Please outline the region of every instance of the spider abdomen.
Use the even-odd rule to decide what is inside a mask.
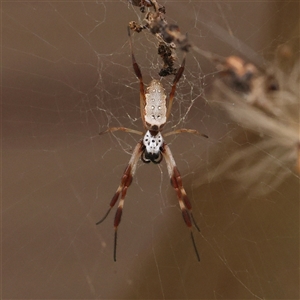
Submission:
[[[145,95],[146,100],[145,111],[145,121],[149,129],[155,128],[159,128],[161,129],[166,122],[166,112],[167,112],[165,91],[161,83],[156,80],[152,80],[149,86]]]

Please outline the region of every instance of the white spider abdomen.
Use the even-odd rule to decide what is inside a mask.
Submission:
[[[155,80],[152,80],[148,88],[147,89],[147,93],[145,94],[146,98],[145,113],[145,120],[147,125],[149,125],[149,129],[153,128],[153,127],[157,128],[161,128],[166,122],[166,110],[167,112],[166,103],[166,97],[164,89],[162,85],[159,81]]]

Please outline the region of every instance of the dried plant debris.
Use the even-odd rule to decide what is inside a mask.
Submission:
[[[158,53],[161,57],[163,61],[163,66],[159,74],[161,76],[176,75],[177,70],[174,66],[174,62],[176,59],[176,44],[180,47],[181,51],[188,52],[192,46],[189,41],[186,35],[181,33],[178,25],[172,24],[168,24],[165,17],[166,11],[165,7],[161,5],[155,0],[143,0],[139,1],[138,0],[129,2],[135,6],[139,6],[142,13],[145,13],[147,7],[148,11],[144,19],[145,24],[140,24],[134,21],[129,22],[130,29],[139,33],[143,30],[148,29],[158,40]]]
[[[174,68],[174,63],[175,59],[172,51],[169,46],[167,46],[164,42],[160,42],[158,48],[158,53],[161,57],[163,61],[164,64],[163,67],[159,73],[159,75],[163,77],[166,76],[171,75],[173,74],[174,76],[177,72],[177,70],[178,69]]]
[[[155,0],[155,4],[152,2],[154,1],[148,0],[129,0],[129,3],[133,4],[132,5],[140,7],[140,11],[143,13],[145,13],[146,7],[152,7],[150,6],[156,5],[156,1]]]

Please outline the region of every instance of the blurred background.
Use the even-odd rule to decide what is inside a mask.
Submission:
[[[128,191],[118,235],[117,262],[113,261],[114,230],[113,226],[114,210],[100,226],[95,225],[105,214],[139,136],[122,132],[99,136],[99,132],[113,126],[122,126],[142,130],[139,103],[139,83],[133,71],[126,27],[131,20],[142,23],[145,15],[127,1],[51,2],[2,2],[2,276],[2,299],[260,299],[299,299],[299,177],[292,164],[277,169],[268,166],[248,175],[259,178],[255,186],[247,186],[247,178],[238,183],[231,179],[236,173],[228,167],[222,176],[214,178],[212,171],[232,154],[247,145],[254,147],[261,132],[251,133],[219,107],[212,104],[215,78],[219,77],[214,64],[193,50],[188,53],[185,72],[178,86],[170,120],[165,128],[165,132],[181,128],[192,128],[208,135],[209,139],[187,134],[174,135],[166,138],[183,178],[183,182],[192,204],[194,216],[201,230],[193,232],[202,262],[197,261],[190,237],[181,215],[176,195],[171,186],[164,160],[160,165],[139,163],[133,182]],[[299,1],[242,1],[238,2],[174,1],[160,1],[166,8],[166,18],[169,24],[176,24],[199,49],[225,56],[238,55],[262,68],[272,66],[278,46],[288,42],[295,56],[299,58]],[[157,52],[157,39],[145,29],[140,33],[132,33],[133,48],[146,84],[158,76],[162,64]],[[173,76],[160,79],[169,94]],[[272,152],[258,149],[262,157],[273,158]],[[178,50],[175,65],[180,65],[182,53]],[[273,186],[283,172],[288,175]],[[290,78],[288,71],[281,82]],[[299,129],[299,119],[294,122]]]

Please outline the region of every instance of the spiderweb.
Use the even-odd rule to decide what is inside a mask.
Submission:
[[[139,136],[122,132],[98,136],[99,132],[113,126],[123,126],[142,131],[139,103],[139,85],[132,68],[126,27],[129,21],[143,22],[144,14],[126,1],[64,2],[23,2],[2,2],[2,208],[2,299],[294,299],[299,299],[299,177],[296,169],[297,143],[289,145],[293,150],[280,152],[275,144],[270,147],[260,143],[264,135],[273,137],[272,132],[251,127],[251,114],[247,126],[228,107],[226,99],[233,99],[229,106],[240,100],[220,82],[213,83],[218,75],[214,64],[193,49],[188,52],[185,72],[178,85],[171,116],[163,132],[181,128],[192,128],[208,135],[208,140],[188,133],[166,137],[183,178],[183,182],[193,206],[193,213],[201,229],[200,234],[193,232],[202,262],[197,262],[188,231],[182,219],[176,195],[171,187],[164,161],[159,165],[139,163],[133,182],[128,191],[118,237],[117,262],[113,261],[113,211],[102,225],[95,225],[106,211]],[[198,49],[224,56],[239,55],[264,69],[273,60],[277,46],[288,42],[296,46],[299,39],[299,3],[291,1],[279,2],[250,2],[160,1],[166,8],[166,17],[169,23],[178,25]],[[158,73],[162,63],[157,51],[157,40],[148,30],[132,34],[133,48],[146,85],[153,78],[159,79]],[[299,92],[297,67],[291,67],[281,76],[280,83],[289,82],[280,99],[293,100],[293,127],[299,128]],[[173,76],[161,78],[166,91],[170,92]],[[180,65],[183,53],[177,49],[175,67]],[[286,144],[281,137],[276,140],[283,149]]]

